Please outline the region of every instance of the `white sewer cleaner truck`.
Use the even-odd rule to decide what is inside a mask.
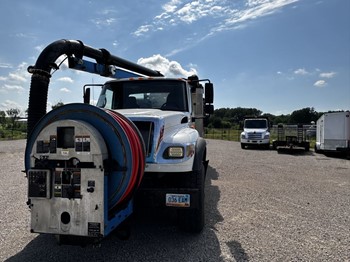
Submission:
[[[244,149],[248,146],[252,146],[252,145],[264,147],[263,148],[269,149],[270,145],[270,141],[269,124],[268,119],[264,118],[247,118],[245,119],[244,120],[243,131],[240,136],[241,148]]]
[[[200,80],[196,75],[185,79],[166,78],[160,72],[149,69],[112,55],[106,49],[95,49],[85,45],[81,41],[67,40],[59,40],[47,46],[40,55],[35,65],[27,69],[32,75],[28,114],[28,135],[25,156],[25,170],[28,180],[28,204],[31,213],[30,232],[53,234],[61,241],[69,239],[69,243],[90,240],[100,240],[109,234],[132,214],[136,204],[145,207],[160,207],[177,209],[178,221],[180,227],[189,232],[200,232],[204,226],[204,209],[205,179],[208,164],[206,142],[203,137],[203,122],[213,111],[213,86],[208,79]],[[96,106],[90,105],[90,89],[84,87],[84,103],[68,104],[46,113],[47,94],[52,70],[60,69],[54,62],[63,54],[68,58],[69,68],[97,74],[115,79],[102,84],[102,90]]]
[[[316,127],[316,135],[315,152],[322,152],[327,153],[334,152],[345,153],[350,159],[350,111],[344,112],[325,113],[317,120]]]

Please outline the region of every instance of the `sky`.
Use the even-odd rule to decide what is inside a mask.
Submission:
[[[179,0],[130,0],[126,1],[108,0],[94,1],[80,0],[70,1],[28,0],[24,1],[0,0],[0,110],[4,111],[14,108],[19,109],[23,116],[28,106],[31,75],[27,71],[28,66],[34,65],[41,51],[52,42],[62,39],[80,40],[86,45],[96,48],[104,48],[114,55],[159,71],[170,77],[187,77],[195,73],[202,79],[210,79],[214,86],[214,108],[255,108],[274,115],[289,114],[296,110],[312,107],[318,112],[325,112],[331,110],[350,110],[350,0],[199,0],[195,1]],[[90,83],[98,84],[110,80],[96,75],[71,70],[63,63],[59,70],[53,73],[50,82],[47,109],[60,102],[67,103],[82,102],[83,85]],[[92,99],[97,100],[100,88],[95,88]]]

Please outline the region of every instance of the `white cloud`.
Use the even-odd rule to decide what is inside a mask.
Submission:
[[[114,18],[97,18],[89,20],[99,28],[107,27],[113,25],[116,21],[116,19]]]
[[[325,80],[319,80],[315,82],[314,85],[314,86],[319,87],[323,87],[327,85],[327,84]]]
[[[21,72],[17,72],[15,73],[9,73],[8,78],[9,81],[23,82],[27,82],[26,76],[25,78]]]
[[[320,76],[322,78],[333,78],[336,74],[336,72],[323,72],[325,73],[320,73],[319,77]]]
[[[269,2],[269,0],[248,0],[246,4],[246,5],[250,7],[258,5],[264,4]]]
[[[143,35],[152,29],[154,27],[151,25],[144,25],[140,26],[133,34],[136,36],[140,36]]]
[[[39,46],[35,46],[34,48],[36,51],[41,53],[45,47],[44,45],[37,45]]]
[[[225,28],[232,29],[232,24],[242,23],[248,20],[255,19],[276,12],[285,6],[298,1],[299,0],[251,0],[246,4],[247,8],[236,9],[237,3],[235,6],[229,1],[216,0],[204,1],[197,0],[185,4],[176,11],[172,8],[172,12],[168,11],[166,12],[171,15],[173,19],[181,20],[187,23],[193,22],[207,16],[221,18],[220,26],[215,28],[214,24],[213,30],[219,29],[220,31]]]
[[[170,12],[170,13],[175,11],[177,9],[177,5],[181,3],[181,1],[177,0],[171,0],[171,1],[167,3],[162,6],[163,10],[167,11],[165,12]]]
[[[0,86],[0,92],[3,93],[12,93],[10,92],[22,93],[26,90],[25,89],[22,85],[28,82],[29,82],[30,75],[27,71],[26,69],[27,67],[27,63],[22,62],[24,63],[19,64],[16,69],[8,73],[8,74],[4,76],[0,76],[1,85]]]
[[[118,12],[114,9],[104,9],[97,12],[97,13],[101,15],[109,15],[113,14],[112,15],[117,13]]]
[[[191,68],[188,70],[184,69],[177,61],[171,61],[168,59],[158,54],[147,58],[140,58],[137,63],[148,68],[159,71],[164,75],[167,77],[187,77],[194,74],[198,74],[195,68]]]
[[[67,88],[61,88],[60,91],[66,93],[71,93],[72,91]]]
[[[0,63],[0,68],[12,68],[14,67],[10,64],[6,63]]]
[[[303,68],[301,68],[296,70],[295,69],[294,74],[301,75],[306,75],[310,73]]]
[[[155,15],[152,21],[148,21],[136,29],[132,34],[137,37],[141,37],[154,32],[165,31],[178,25],[192,25],[204,19],[205,27],[201,27],[196,38],[192,40],[191,45],[192,47],[209,37],[221,32],[229,30],[238,30],[246,27],[249,21],[256,20],[261,17],[273,14],[279,11],[286,6],[297,2],[300,0],[242,0],[238,1],[224,0],[170,0],[162,6],[162,10],[160,14]],[[172,53],[177,53],[189,48],[181,48]],[[187,41],[182,46],[188,46]],[[187,32],[184,29],[184,34]],[[183,39],[186,39],[185,34]]]
[[[25,111],[25,107],[24,107],[20,104],[14,101],[10,100],[6,100],[0,104],[0,110],[5,111],[11,109],[19,109],[20,111],[20,115],[23,116],[24,116]]]
[[[57,81],[69,83],[73,83],[74,81],[72,78],[68,77],[60,77],[62,78],[58,78]]]
[[[6,84],[2,86],[0,86],[0,90],[3,92],[9,93],[8,92],[16,91],[17,93],[21,93],[25,90],[22,86],[18,85],[12,85]]]

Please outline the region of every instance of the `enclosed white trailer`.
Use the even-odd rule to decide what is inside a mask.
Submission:
[[[344,112],[324,113],[317,121],[316,141],[315,148],[315,152],[346,152],[349,157],[350,151],[350,111]]]

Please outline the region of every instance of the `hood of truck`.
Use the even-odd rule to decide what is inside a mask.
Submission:
[[[163,122],[165,128],[171,128],[175,126],[178,126],[182,124],[188,124],[189,122],[190,115],[188,112],[170,111],[165,111],[157,109],[119,109],[121,110],[117,110],[117,111],[133,121],[153,121],[157,119],[158,119],[162,122]]]
[[[198,131],[190,127],[190,122],[191,118],[189,112],[169,111],[164,111],[157,109],[121,109],[116,111],[128,118],[137,126],[143,138],[146,148],[146,162],[149,163],[161,162],[162,153],[167,144],[178,145],[182,145],[192,143],[198,139]]]
[[[244,128],[244,132],[247,133],[261,133],[266,132],[269,130],[266,128]]]

